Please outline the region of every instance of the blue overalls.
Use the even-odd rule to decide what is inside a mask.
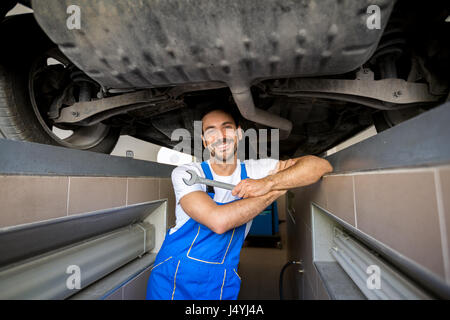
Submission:
[[[246,224],[230,230],[223,234],[217,234],[191,218],[171,235],[168,230],[162,246],[157,256],[147,284],[147,300],[169,300],[173,299],[186,300],[237,300],[241,280],[237,272],[237,268],[241,249],[244,241]],[[201,165],[206,178],[214,180],[208,162],[202,162]],[[245,164],[241,162],[241,179],[247,179]],[[207,193],[214,201],[214,193]],[[219,206],[226,203],[216,202]]]

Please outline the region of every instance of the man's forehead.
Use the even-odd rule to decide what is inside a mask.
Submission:
[[[205,130],[210,127],[223,126],[221,125],[230,124],[228,123],[235,125],[234,119],[228,114],[224,112],[220,111],[212,111],[204,116],[202,120],[202,125],[204,129]]]

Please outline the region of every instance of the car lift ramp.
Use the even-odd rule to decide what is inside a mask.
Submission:
[[[327,160],[332,164],[334,169],[333,173],[346,173],[350,172],[413,167],[444,165],[450,164],[450,101],[446,103],[378,134],[327,157]]]
[[[425,168],[429,167],[436,168],[448,166],[450,162],[450,102],[441,105],[369,138],[331,155],[325,158],[333,165],[333,175],[347,175],[371,173],[388,169],[394,170],[403,169]],[[404,276],[411,279],[432,297],[443,299],[450,299],[450,282],[436,275],[415,261],[410,259],[363,232],[359,229],[336,216],[333,212],[321,207],[315,203],[313,207],[318,208],[337,226],[344,228],[346,232],[386,261]],[[347,269],[357,270],[356,263],[345,261]],[[441,224],[450,217],[444,213],[442,219]],[[448,244],[443,240],[442,245],[445,249]],[[314,261],[320,274],[320,265]],[[362,286],[366,285],[365,278]],[[448,236],[450,230],[445,232]]]
[[[0,228],[0,299],[104,299],[151,267],[168,229],[167,216],[167,198],[118,207],[65,216],[48,220]],[[59,147],[0,139],[0,175],[43,176],[136,177],[169,178],[174,166]],[[9,209],[0,204],[0,213]],[[75,277],[77,271],[81,276],[79,282]]]

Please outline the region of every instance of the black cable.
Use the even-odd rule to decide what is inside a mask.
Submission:
[[[288,261],[283,267],[280,273],[279,282],[279,292],[280,300],[283,300],[283,278],[284,272],[287,267],[291,265],[296,264],[300,265],[302,263],[298,261]]]

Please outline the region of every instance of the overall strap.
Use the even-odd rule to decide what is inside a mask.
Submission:
[[[248,178],[246,168],[244,162],[241,162],[241,180],[247,179]]]
[[[211,170],[207,162],[205,161],[204,160],[201,164],[201,166],[205,175],[205,178],[212,180],[214,180],[212,174]],[[248,178],[246,168],[244,162],[241,162],[241,180],[247,179]],[[214,196],[215,192],[214,193],[214,188],[209,186],[206,186],[208,195],[214,200]]]
[[[214,180],[209,166],[207,162],[205,161],[204,160],[201,164],[201,166],[205,175],[205,178],[212,180]],[[210,186],[206,186],[207,192],[210,197],[214,200],[214,196],[215,192],[214,193],[214,188]]]

